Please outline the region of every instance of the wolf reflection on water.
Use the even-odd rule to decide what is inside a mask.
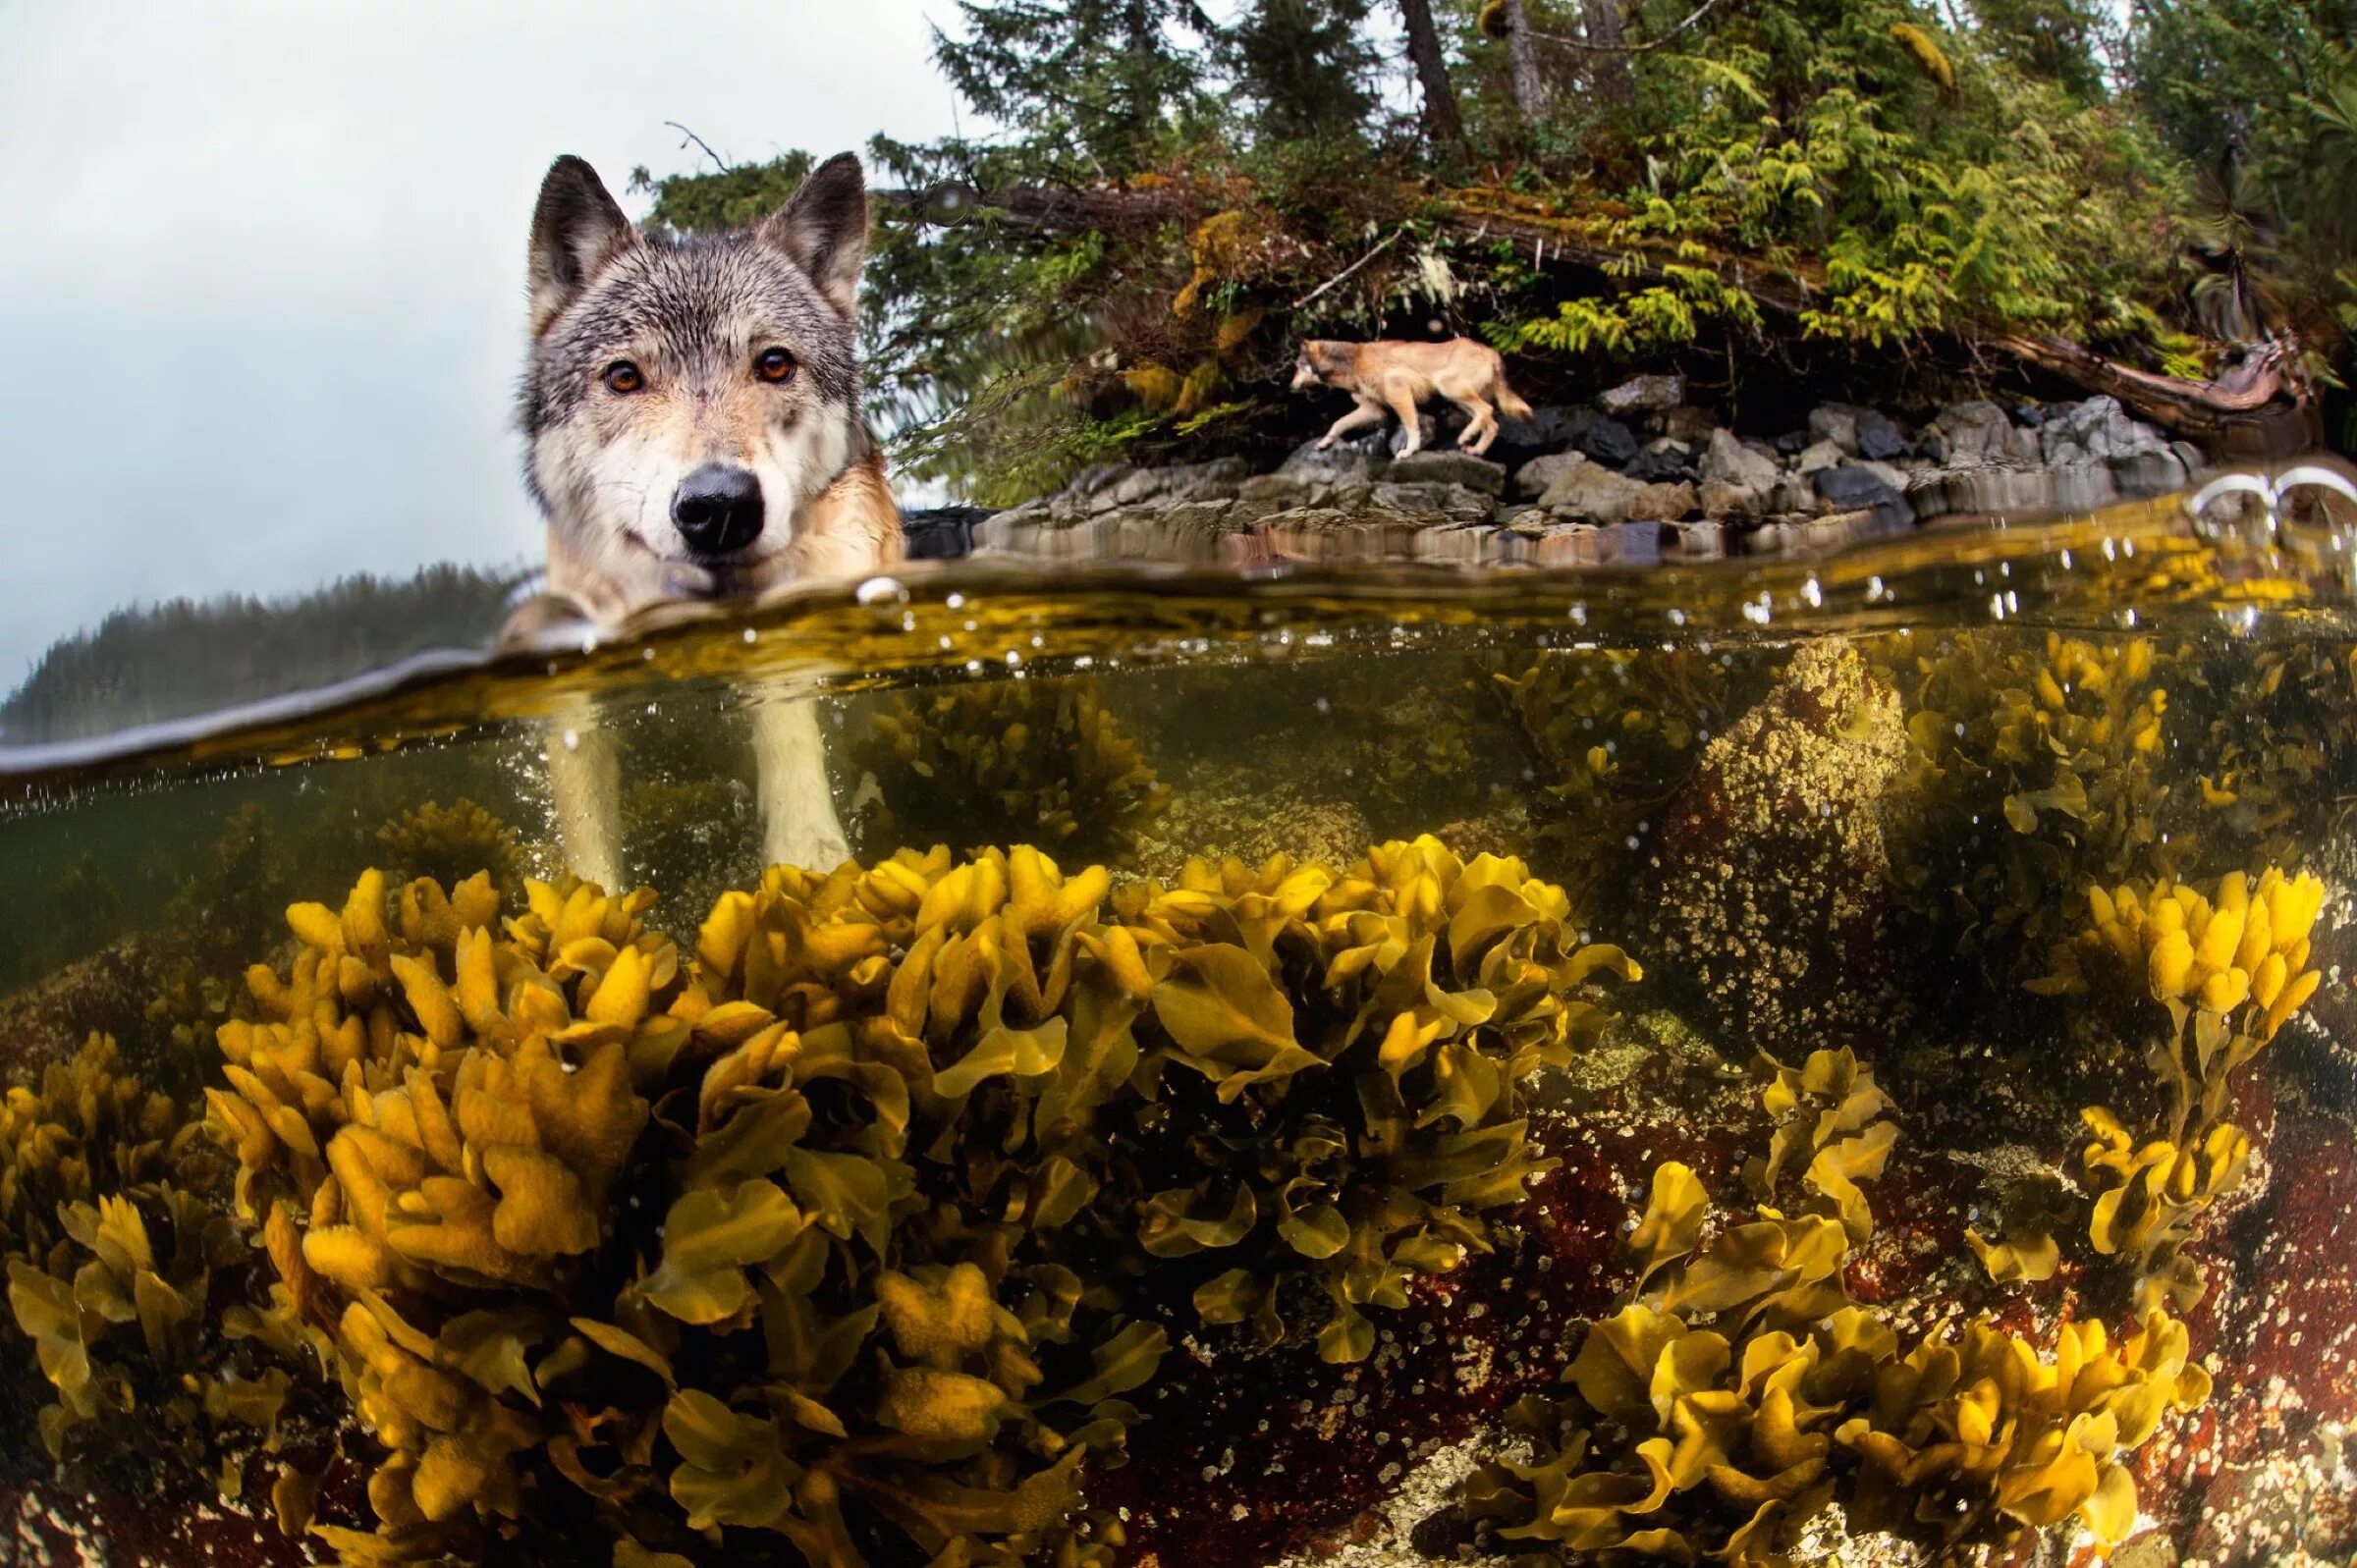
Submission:
[[[2345,982],[2357,682],[2345,603],[2297,560],[2216,549],[2145,516],[1950,538],[1809,569],[1420,587],[909,579],[906,598],[717,622],[159,760],[50,781],[0,828],[12,879],[0,1212],[10,1262],[0,1477],[43,1539],[135,1539],[160,1507],[231,1498],[201,1543],[214,1559],[1206,1563],[1698,1556],[1737,1561],[2056,1560],[2108,1541],[2230,1563],[2348,1552],[2357,1311],[2341,1227],[2357,1207]],[[733,710],[800,659],[862,677],[811,684],[855,862],[830,875],[762,867],[753,759]],[[582,691],[622,755],[627,892],[569,877],[533,756],[548,706]]]

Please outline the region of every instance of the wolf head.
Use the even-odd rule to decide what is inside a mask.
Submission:
[[[857,158],[845,153],[820,166],[780,210],[745,231],[679,239],[641,233],[630,224],[585,161],[566,156],[553,163],[541,188],[529,241],[530,351],[520,398],[529,483],[550,523],[552,554],[617,580],[678,570],[685,581],[710,585],[755,569],[788,550],[795,516],[865,451],[855,355],[855,294],[869,232],[865,189]]]
[[[1327,340],[1304,340],[1296,360],[1291,386],[1292,390],[1305,390],[1326,384],[1335,372],[1338,351],[1346,351],[1349,346]]]

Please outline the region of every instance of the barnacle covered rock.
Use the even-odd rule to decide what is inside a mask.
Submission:
[[[1165,811],[1170,791],[1090,680],[1011,679],[900,697],[853,743],[854,762],[875,781],[866,838],[877,845],[950,843],[962,849],[1035,843],[1053,854],[1100,859],[1121,867],[1135,864],[1137,839]]]
[[[2013,978],[2076,922],[2085,886],[2170,871],[2182,846],[2165,841],[2171,786],[2165,777],[2168,677],[2182,657],[2142,636],[2105,640],[2052,633],[2039,638],[2003,628],[1909,633],[1881,648],[1878,656],[1906,702],[1909,769],[1890,813],[1896,897],[1946,946],[1967,957],[1981,957],[2001,978]]]
[[[1848,1296],[1842,1271],[1873,1220],[1853,1178],[1878,1174],[1890,1148],[1888,1102],[1848,1053],[1817,1052],[1799,1071],[1777,1067],[1763,1103],[1779,1123],[1770,1155],[1745,1172],[1754,1193],[1768,1193],[1803,1151],[1816,1151],[1801,1178],[1816,1214],[1767,1207],[1705,1241],[1704,1199],[1690,1169],[1664,1164],[1630,1241],[1642,1272],[1616,1314],[1591,1324],[1556,1396],[1528,1395],[1508,1411],[1507,1428],[1531,1452],[1489,1461],[1466,1484],[1466,1511],[1497,1522],[1500,1539],[1555,1548],[1535,1561],[1720,1561],[1770,1568],[1792,1561],[1801,1528],[1836,1498],[1852,1522],[1951,1544],[2077,1519],[2106,1544],[2125,1539],[2138,1513],[2128,1461],[2167,1415],[2202,1403],[2210,1379],[2189,1360],[2185,1327],[2158,1310],[2116,1347],[2099,1323],[2065,1324],[2048,1350],[1980,1319],[1934,1330],[1904,1350],[1893,1324]]]
[[[1487,1243],[1481,1213],[1516,1199],[1533,1169],[1515,1086],[1603,1028],[1588,979],[1635,969],[1615,949],[1577,945],[1562,892],[1491,856],[1465,862],[1428,838],[1377,847],[1355,868],[1193,863],[1178,882],[1114,890],[1103,866],[1069,875],[1033,847],[955,860],[944,847],[819,875],[782,866],[717,899],[685,956],[641,922],[652,895],[529,884],[526,911],[507,917],[487,878],[393,889],[369,872],[340,906],[292,905],[293,963],[249,972],[253,1015],[221,1028],[226,1079],[210,1103],[279,1285],[248,1328],[296,1344],[315,1325],[361,1424],[386,1450],[367,1488],[375,1529],[312,1528],[355,1563],[473,1555],[572,1490],[630,1513],[632,1560],[657,1560],[718,1530],[782,1534],[810,1563],[850,1566],[886,1527],[930,1560],[1109,1562],[1119,1521],[1075,1533],[1082,1465],[1116,1462],[1168,1337],[1114,1286],[1174,1268],[1205,1316],[1285,1334],[1277,1298],[1322,1291],[1332,1305],[1318,1344],[1334,1360],[1368,1355],[1377,1309]]]
[[[1883,799],[1907,753],[1898,701],[1849,643],[1820,639],[1795,651],[1769,694],[1704,747],[1700,768],[1666,812],[1658,832],[1662,894],[1653,911],[1653,941],[1683,982],[1694,985],[1726,1033],[1771,1051],[1815,1046],[1828,1030],[1882,1024],[1900,1000],[1879,968],[1891,867],[1881,817]]]

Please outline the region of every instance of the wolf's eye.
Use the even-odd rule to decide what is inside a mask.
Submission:
[[[771,383],[783,383],[791,379],[796,367],[793,353],[782,348],[771,348],[756,355],[754,368],[758,378]]]
[[[618,360],[608,366],[602,374],[603,384],[611,391],[618,394],[630,394],[641,390],[645,384],[643,374],[635,364],[627,360]]]

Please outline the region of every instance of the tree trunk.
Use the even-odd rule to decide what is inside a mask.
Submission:
[[[1540,73],[1534,41],[1531,35],[1524,0],[1503,0],[1512,77],[1513,91],[1517,107],[1526,121],[1535,122],[1544,117],[1547,107],[1547,94],[1544,81]]]
[[[1428,0],[1398,0],[1406,27],[1408,55],[1418,78],[1424,101],[1424,123],[1428,138],[1438,146],[1453,146],[1462,141],[1462,119],[1449,79],[1444,52]]]
[[[1586,40],[1597,48],[1589,57],[1591,90],[1602,105],[1623,109],[1633,103],[1634,83],[1632,69],[1624,52],[1619,0],[1580,0]]]

